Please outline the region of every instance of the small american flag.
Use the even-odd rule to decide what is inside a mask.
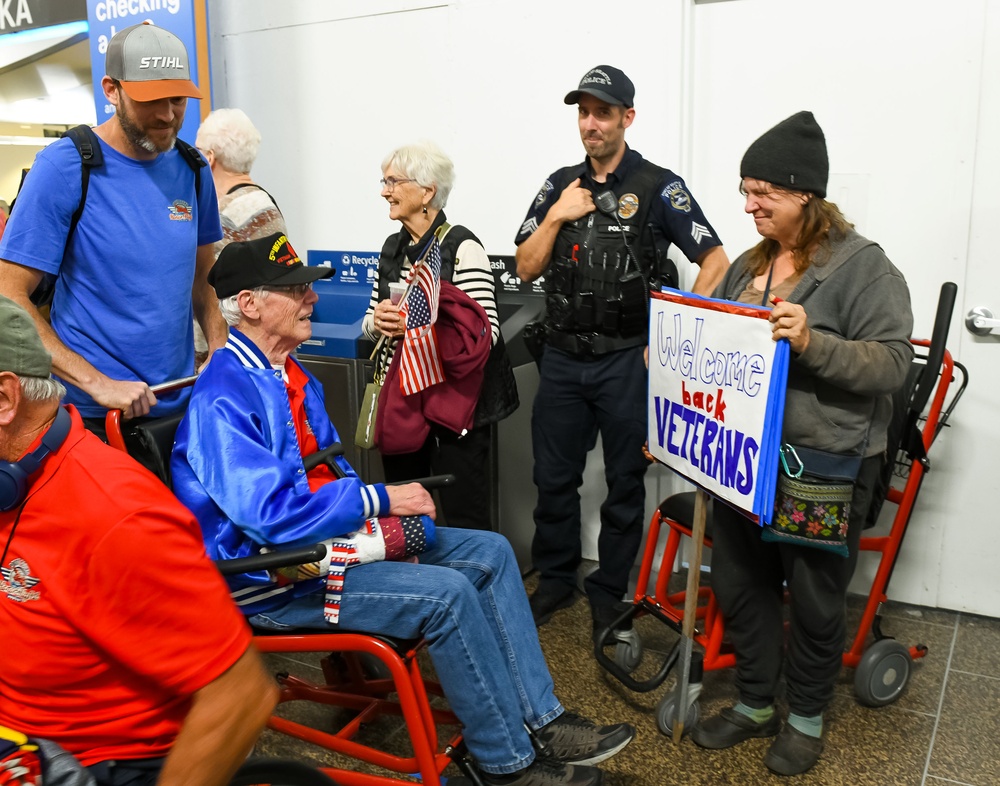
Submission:
[[[434,326],[437,319],[442,259],[437,238],[432,238],[428,249],[411,271],[412,284],[400,308],[400,313],[405,320],[406,330],[400,350],[400,386],[403,395],[410,395],[431,386],[446,381],[438,350]]]

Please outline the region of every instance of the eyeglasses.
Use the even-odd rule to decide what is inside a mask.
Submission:
[[[289,296],[298,299],[305,297],[308,292],[312,291],[313,287],[312,283],[299,284],[284,286],[275,286],[266,288],[270,291],[288,295]]]
[[[394,190],[397,185],[411,182],[415,182],[415,179],[409,178],[400,178],[391,177],[387,178],[381,178],[379,182],[383,187],[391,191]]]

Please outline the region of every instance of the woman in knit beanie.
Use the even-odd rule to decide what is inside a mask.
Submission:
[[[804,772],[817,763],[824,746],[823,714],[833,695],[846,638],[845,599],[886,445],[892,394],[902,385],[913,355],[909,337],[913,324],[906,281],[877,245],[858,234],[834,204],[825,200],[829,168],[825,137],[811,112],[800,111],[773,127],[750,145],[741,163],[741,190],[762,242],[735,260],[715,296],[770,308],[774,340],[788,340],[791,354],[781,444],[860,459],[846,526],[814,525],[823,512],[775,509],[775,526],[762,528],[725,505],[714,506],[712,583],[737,657],[736,680],[740,701],[692,730],[693,741],[706,748],[727,748],[754,737],[775,737],[763,761],[773,771],[787,776]],[[784,664],[788,721],[783,724],[774,704]],[[791,613],[786,654],[783,626],[783,585],[787,585]]]

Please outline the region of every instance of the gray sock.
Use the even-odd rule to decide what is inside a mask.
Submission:
[[[823,715],[807,716],[801,716],[790,712],[788,719],[788,724],[803,734],[811,737],[818,738],[822,737],[823,725]]]
[[[745,715],[758,724],[764,723],[771,719],[774,713],[774,705],[763,708],[753,708],[740,702],[733,707],[734,711],[738,712]]]

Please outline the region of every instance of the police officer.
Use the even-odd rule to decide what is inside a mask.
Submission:
[[[534,480],[538,490],[532,558],[541,580],[530,601],[537,626],[546,623],[553,613],[575,601],[576,571],[581,559],[579,490],[588,453],[601,433],[608,494],[602,507],[598,567],[585,581],[596,633],[620,615],[622,600],[640,543],[643,528],[647,378],[643,355],[648,333],[648,290],[678,283],[676,267],[665,256],[671,242],[700,268],[694,287],[696,294],[710,294],[730,264],[718,238],[680,176],[647,161],[625,144],[624,134],[635,118],[633,82],[619,69],[601,64],[587,72],[576,89],[565,95],[565,104],[578,104],[578,125],[587,156],[583,163],[563,168],[550,175],[535,198],[515,240],[518,277],[529,282],[545,275],[546,306],[545,345],[532,421]]]

